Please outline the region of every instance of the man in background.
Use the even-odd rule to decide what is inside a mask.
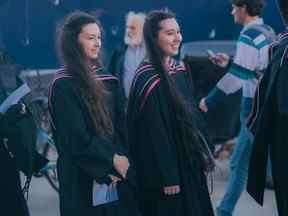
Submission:
[[[229,177],[224,196],[216,211],[218,216],[232,216],[235,207],[244,189],[247,178],[249,162],[252,146],[252,139],[246,126],[245,122],[251,111],[256,88],[258,81],[262,75],[268,64],[268,54],[269,46],[272,42],[275,36],[274,31],[268,26],[264,24],[261,14],[264,7],[264,0],[231,0],[232,4],[232,13],[235,23],[243,26],[237,44],[236,53],[232,62],[229,60],[229,56],[221,53],[211,57],[211,60],[216,64],[222,67],[227,67],[228,71],[217,84],[217,86],[204,98],[200,102],[199,107],[201,111],[206,112],[215,107],[228,95],[236,92],[242,88],[242,97],[240,111],[240,115],[241,129],[234,150],[230,159],[230,170]]]
[[[113,52],[108,69],[110,73],[117,77],[120,81],[122,89],[122,93],[124,94],[126,99],[128,98],[130,90],[131,85],[135,74],[135,72],[139,65],[143,60],[146,54],[145,49],[145,45],[143,39],[143,28],[145,20],[145,13],[136,13],[130,10],[126,17],[126,29],[125,33],[124,42]]]

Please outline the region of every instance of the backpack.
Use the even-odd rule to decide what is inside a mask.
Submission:
[[[37,127],[32,113],[29,109],[24,102],[24,97],[31,92],[29,88],[25,83],[9,95],[0,106],[0,145],[4,146],[4,147],[11,157],[15,162],[17,170],[23,172],[27,178],[24,187],[22,191],[28,193],[29,186],[31,179],[33,173],[38,171],[47,164],[48,160],[40,155],[36,150],[37,132]]]

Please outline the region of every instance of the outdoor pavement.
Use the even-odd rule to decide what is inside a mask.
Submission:
[[[45,178],[35,178],[32,180],[29,197],[29,205],[31,212],[31,216],[60,216],[59,211],[59,202],[57,194],[50,186]],[[268,189],[265,193],[265,197],[264,206],[260,207],[246,192],[242,194],[241,198],[235,210],[234,216],[277,216],[276,211],[276,203],[274,197],[274,191]],[[217,161],[218,165],[216,170],[214,174],[214,190],[212,196],[213,203],[214,207],[218,204],[224,192],[225,182],[226,184],[228,173],[228,160],[224,160],[222,161]]]

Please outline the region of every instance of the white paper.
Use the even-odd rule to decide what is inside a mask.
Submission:
[[[117,187],[115,186],[109,186],[106,184],[98,184],[98,183],[94,181],[93,186],[93,206],[96,206],[112,202],[116,201],[119,199],[118,196]]]
[[[20,99],[24,97],[26,95],[31,92],[31,90],[27,84],[25,83],[18,88],[9,95],[0,106],[0,111],[1,113],[5,113],[8,109],[10,107],[13,105],[18,103]]]

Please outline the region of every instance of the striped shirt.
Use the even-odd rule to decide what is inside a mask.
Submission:
[[[262,18],[257,18],[246,25],[241,32],[237,42],[236,53],[232,63],[228,71],[217,84],[216,86],[209,94],[205,99],[208,108],[215,107],[218,102],[222,100],[225,96],[236,92],[242,88],[242,105],[247,104],[251,104],[255,94],[256,87],[258,84],[258,80],[257,76],[258,72],[264,71],[268,65],[269,59],[269,47],[272,42],[271,38],[268,38],[263,32],[258,29],[254,28],[253,26],[259,25],[264,28],[267,28],[268,32],[268,26],[264,25]]]

